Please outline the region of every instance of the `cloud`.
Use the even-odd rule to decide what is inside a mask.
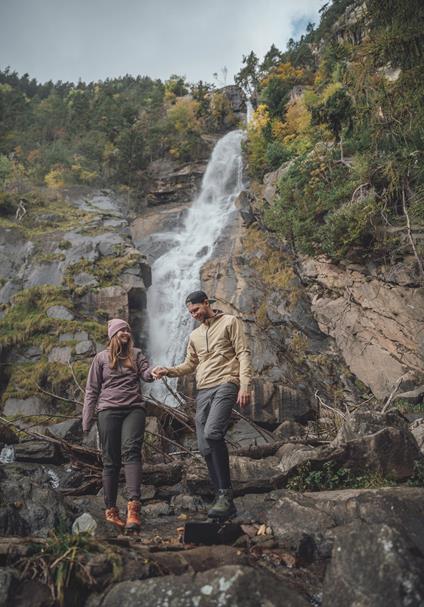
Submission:
[[[123,0],[119,3],[114,0],[2,0],[0,7],[0,46],[1,68],[9,65],[20,73],[26,72],[40,80],[97,80],[127,74],[139,74],[165,79],[173,73],[184,74],[191,81],[202,79],[211,82],[214,72],[219,72],[225,65],[228,69],[228,82],[240,68],[242,56],[253,50],[261,58],[273,43],[284,50],[288,39],[298,33],[299,23],[318,20],[318,11],[324,0],[264,0],[260,3],[255,0],[216,0],[212,3],[204,0]]]

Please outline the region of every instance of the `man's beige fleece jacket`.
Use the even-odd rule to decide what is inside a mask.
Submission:
[[[190,334],[185,361],[180,365],[167,368],[167,376],[172,377],[178,377],[196,372],[196,383],[198,389],[211,388],[217,385],[230,382],[239,385],[242,390],[249,390],[252,376],[250,352],[243,328],[242,321],[231,315],[216,310],[215,316],[205,321]]]

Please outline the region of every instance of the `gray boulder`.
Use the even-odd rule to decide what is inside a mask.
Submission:
[[[73,320],[74,317],[72,313],[65,307],[61,305],[54,305],[56,306],[52,306],[47,309],[47,315],[50,319],[51,318],[63,320]]]
[[[89,340],[84,340],[86,341],[79,341],[75,347],[75,353],[78,355],[90,355],[94,353],[94,347],[93,342]]]
[[[370,525],[379,525],[386,524],[400,530],[424,553],[424,530],[422,524],[424,513],[424,489],[409,487],[388,487],[379,489],[352,489],[301,494],[285,490],[275,491],[269,497],[274,499],[264,512],[263,505],[257,503],[250,507],[252,514],[256,514],[262,522],[264,515],[275,536],[282,544],[290,546],[294,538],[307,534],[312,538],[321,557],[329,557],[335,536],[340,528],[359,520]],[[244,504],[245,508],[249,508],[249,504]]]
[[[412,423],[410,427],[411,432],[415,439],[422,454],[424,454],[424,419],[421,418]]]
[[[378,607],[417,607],[424,604],[424,579],[422,574],[424,566],[424,554],[399,530],[384,523],[370,525],[357,521],[337,535],[332,553],[332,559],[325,578],[322,604],[334,607],[350,607],[354,605]]]
[[[48,426],[48,434],[58,438],[66,440],[72,442],[80,441],[82,438],[82,425],[80,417],[79,419],[71,419],[55,424]]]
[[[57,445],[46,441],[36,440],[32,440],[24,442],[15,445],[15,460],[21,462],[44,463],[59,463],[64,460],[61,452]]]
[[[66,347],[53,347],[48,356],[48,361],[57,363],[66,364],[70,361],[71,354],[72,350],[70,347],[64,346]]]
[[[20,415],[34,415],[34,416],[51,413],[49,405],[36,396],[23,399],[15,398],[8,398],[5,402],[3,409],[3,414],[7,416]]]
[[[9,536],[25,536],[32,535],[46,537],[50,531],[60,525],[70,528],[70,522],[61,495],[51,488],[48,471],[38,464],[8,464],[0,467],[0,535]]]
[[[305,607],[309,604],[300,594],[290,588],[268,572],[256,570],[250,567],[237,565],[228,565],[193,575],[191,573],[178,576],[168,576],[144,580],[125,581],[115,585],[105,595],[101,603],[102,607],[128,607],[136,605],[147,605],[151,607],[163,607],[168,604],[174,607],[214,607],[218,605],[236,607],[256,607],[261,604],[270,607]],[[90,607],[100,603],[90,602],[86,603]]]

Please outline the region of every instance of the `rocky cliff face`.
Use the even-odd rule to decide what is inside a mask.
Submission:
[[[377,399],[384,401],[395,389],[397,397],[419,402],[424,392],[423,384],[424,370],[423,358],[424,350],[424,290],[417,276],[414,258],[406,256],[396,264],[386,265],[372,261],[366,266],[345,263],[335,264],[324,258],[316,259],[305,257],[295,260],[296,273],[304,286],[306,295],[310,303],[310,310],[322,333],[334,339],[333,344],[340,357],[358,379],[369,388]],[[275,195],[278,182],[284,175],[285,167],[265,177],[262,194],[267,202],[271,202]]]
[[[74,364],[79,380],[84,382],[89,363],[96,350],[103,349],[106,342],[106,319],[117,316],[129,319],[137,335],[146,298],[146,290],[150,284],[150,269],[144,257],[132,244],[123,200],[111,192],[78,189],[61,193],[43,192],[33,205],[28,205],[27,213],[21,222],[10,221],[0,231],[1,321],[1,346],[3,411],[7,415],[22,414],[32,416],[65,412],[60,397],[75,398],[79,391],[70,371],[69,364]],[[40,383],[46,392],[40,393]]]

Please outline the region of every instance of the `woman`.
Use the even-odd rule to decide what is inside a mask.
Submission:
[[[103,472],[102,476],[106,509],[105,514],[106,520],[120,528],[136,530],[140,528],[140,491],[142,467],[141,462],[141,451],[145,426],[145,410],[140,387],[140,378],[147,382],[153,381],[148,361],[139,349],[134,348],[129,326],[126,321],[119,319],[111,319],[108,324],[109,347],[95,356],[88,375],[83,410],[83,431],[88,432],[93,422],[96,410],[103,462]],[[124,466],[128,504],[126,522],[120,518],[119,511],[116,506],[121,460]]]

